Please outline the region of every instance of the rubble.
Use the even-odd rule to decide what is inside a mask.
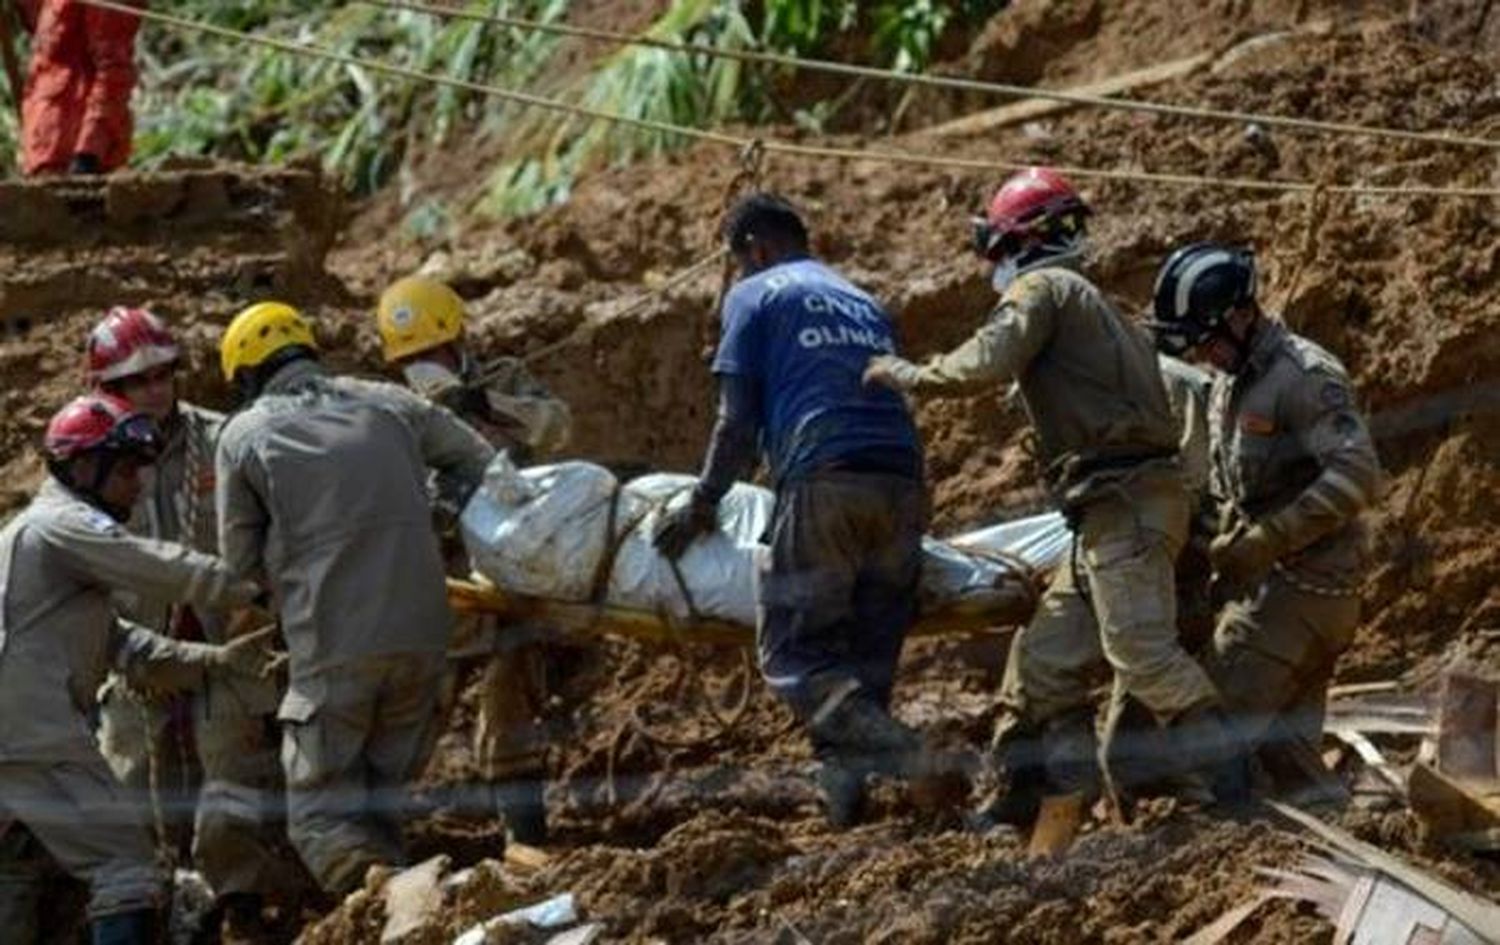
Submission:
[[[683,709],[683,676],[720,691],[742,677],[738,656],[605,641],[560,660],[551,797],[559,844],[540,857],[500,856],[492,817],[479,827],[417,814],[409,826],[419,852],[453,857],[430,934],[447,943],[477,923],[569,889],[591,923],[565,933],[607,942],[1160,942],[1197,934],[1233,907],[1255,903],[1227,940],[1236,944],[1330,941],[1339,921],[1265,892],[1256,867],[1291,867],[1307,852],[1297,836],[1266,821],[1221,822],[1161,804],[1127,828],[1086,819],[1066,856],[1028,858],[1018,837],[933,827],[890,790],[876,789],[876,823],[844,835],[823,827],[809,781],[810,753],[777,703],[753,686],[730,734],[693,745],[698,718]],[[1500,616],[1500,414],[1496,413],[1500,225],[1493,204],[1391,199],[1324,202],[1111,182],[1085,185],[1095,209],[1095,266],[1103,286],[1129,308],[1143,306],[1161,253],[1176,240],[1208,236],[1256,244],[1272,301],[1296,327],[1343,358],[1373,415],[1392,485],[1375,516],[1375,563],[1358,637],[1338,669],[1341,684],[1397,683],[1336,694],[1327,716],[1345,778],[1373,777],[1376,791],[1336,818],[1344,833],[1480,897],[1500,894],[1500,866],[1482,854],[1490,798],[1421,750],[1442,715],[1409,675],[1458,645],[1492,653]],[[81,333],[106,301],[145,301],[186,327],[192,399],[227,407],[212,353],[217,330],[240,303],[277,291],[310,308],[335,365],[379,373],[366,304],[390,278],[428,260],[457,278],[480,324],[475,341],[484,355],[544,351],[532,365],[575,409],[578,455],[625,473],[692,470],[712,419],[711,378],[701,364],[698,324],[717,280],[682,287],[593,333],[571,334],[593,312],[612,311],[708,250],[733,163],[714,151],[692,150],[581,179],[568,204],[513,224],[476,223],[448,246],[402,245],[379,201],[353,222],[322,273],[278,277],[284,246],[251,225],[223,232],[140,210],[164,192],[148,182],[102,209],[150,236],[143,249],[71,224],[0,247],[10,332],[0,346],[1,507],[13,508],[41,474],[33,443],[47,414],[75,391]],[[1239,35],[1290,27],[1298,8],[1337,16],[1328,34],[1295,35],[1213,72],[1195,71],[1151,87],[1155,98],[1420,128],[1454,128],[1492,135],[1499,112],[1494,54],[1455,26],[1487,4],[1446,1],[1409,27],[1406,2],[1205,4],[1103,0],[1085,4],[1017,3],[1016,30],[996,29],[976,59],[1060,85],[1085,84],[1221,46]],[[766,183],[808,208],[820,252],[892,304],[908,351],[924,356],[966,336],[993,300],[984,273],[965,256],[966,218],[994,182],[980,175],[775,159]],[[1276,163],[1242,129],[1077,109],[985,134],[952,150],[1099,166],[1310,179],[1484,183],[1494,178],[1493,157],[1434,148],[1276,134]],[[921,407],[938,532],[954,532],[1041,509],[1023,419],[998,394]],[[970,746],[987,743],[1004,636],[910,646],[894,701],[907,719]],[[379,888],[361,893],[303,931],[308,945],[378,941],[388,913]],[[478,780],[467,746],[472,697],[456,713],[424,785],[435,799]],[[280,207],[307,201],[314,251],[338,224],[321,197],[289,191],[267,198]],[[1390,870],[1341,862],[1338,889],[1381,886]],[[0,188],[0,217],[30,208],[31,190]],[[1038,45],[1032,24],[1062,18],[1053,42]],[[464,174],[486,156],[455,147]],[[528,945],[554,934],[516,929]]]

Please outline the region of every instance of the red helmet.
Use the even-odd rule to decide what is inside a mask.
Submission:
[[[95,386],[140,374],[160,366],[173,363],[180,359],[180,349],[168,327],[158,316],[143,308],[113,307],[91,331],[86,345],[88,382]]]
[[[76,398],[56,413],[48,423],[44,439],[44,450],[49,460],[56,463],[65,463],[88,451],[103,450],[136,454],[145,459],[154,459],[159,452],[160,440],[155,424],[148,415],[135,410],[124,399],[105,393],[91,393]]]
[[[990,261],[997,261],[1018,251],[1026,238],[1034,236],[1049,237],[1057,230],[1081,232],[1083,220],[1091,211],[1069,182],[1058,172],[1046,167],[1031,167],[1010,177],[993,196],[983,217],[974,220],[974,250]]]

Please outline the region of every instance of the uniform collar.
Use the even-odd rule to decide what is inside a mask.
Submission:
[[[184,404],[180,401],[174,406],[174,413],[169,426],[162,430],[163,440],[158,461],[180,450],[185,442],[189,420]]]
[[[36,493],[36,499],[40,501],[58,502],[60,501],[79,500],[78,496],[54,475],[48,474]]]
[[[1266,372],[1275,358],[1287,334],[1287,327],[1278,317],[1265,316],[1257,328],[1255,339],[1252,343],[1246,366],[1249,370],[1243,373],[1259,376]]]
[[[53,475],[49,473],[38,490],[35,498],[37,502],[56,505],[61,504],[77,503],[85,505],[89,508],[98,511],[102,514],[109,515],[81,494]]]
[[[311,358],[303,358],[293,361],[280,369],[267,381],[263,389],[262,394],[280,394],[291,393],[314,379],[326,376],[327,372],[319,362]]]

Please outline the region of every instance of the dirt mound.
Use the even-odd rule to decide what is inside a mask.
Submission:
[[[322,264],[343,222],[342,196],[313,169],[261,169],[193,163],[174,170],[152,173],[0,183],[0,374],[6,381],[0,396],[0,514],[23,502],[42,471],[35,445],[50,413],[80,390],[84,335],[106,308],[116,305],[147,305],[173,322],[187,348],[189,367],[186,387],[190,400],[224,406],[228,398],[217,371],[217,339],[222,325],[243,305],[272,296],[303,305],[342,300],[346,293]],[[336,332],[327,339],[341,345]]]
[[[823,830],[807,777],[811,763],[801,738],[787,738],[782,711],[757,690],[739,727],[717,735],[703,712],[677,713],[676,657],[622,646],[603,653],[586,708],[573,713],[554,797],[568,854],[545,879],[550,890],[575,889],[616,941],[1162,941],[1199,927],[1248,894],[1252,867],[1284,865],[1293,845],[1266,825],[1213,825],[1167,812],[1140,830],[1097,829],[1064,864],[1026,863],[1011,839],[974,837],[918,821],[895,792],[880,792],[881,823],[843,837]],[[1366,591],[1367,618],[1339,673],[1348,680],[1393,677],[1434,659],[1457,638],[1479,638],[1497,626],[1497,405],[1500,232],[1492,202],[1286,195],[1081,181],[1097,211],[1092,272],[1129,308],[1145,306],[1158,262],[1173,243],[1197,237],[1247,241],[1259,250],[1271,306],[1346,361],[1373,419],[1392,486],[1374,514],[1378,566]],[[611,317],[707,251],[735,162],[721,150],[701,149],[582,180],[568,205],[512,225],[478,227],[445,248],[440,264],[470,296],[486,351],[520,353],[575,407],[578,451],[627,466],[692,470],[710,423],[712,382],[699,356],[719,277],[712,272],[621,318]],[[1172,55],[1223,47],[1254,32],[1295,30],[1151,92],[1164,100],[1492,136],[1500,121],[1492,58],[1473,56],[1462,37],[1392,17],[1392,5],[1237,4],[1184,12],[1179,4],[1016,4],[974,50],[1027,47],[1028,17],[1066,18],[1077,27],[1045,34],[1068,45],[1036,74],[1058,84],[1151,64],[1154,40],[1170,36]],[[983,175],[773,158],[765,182],[808,209],[818,251],[891,304],[908,351],[920,356],[955,344],[977,325],[993,299],[984,274],[964,252],[968,216],[996,182]],[[903,142],[948,153],[1201,174],[1375,183],[1495,184],[1496,166],[1488,153],[1364,139],[1312,137],[1117,113],[1077,111],[971,140]],[[920,406],[939,527],[957,528],[1024,511],[1042,501],[1022,417],[998,393]],[[896,702],[907,719],[982,745],[994,712],[995,673],[1004,641],[916,646],[905,664]],[[1414,858],[1472,890],[1500,892],[1494,867],[1423,846],[1409,816],[1364,814],[1346,820],[1359,835]],[[334,267],[360,294],[423,262],[431,248],[380,246],[341,250]],[[1329,927],[1287,905],[1263,912],[1234,942],[1326,941]],[[694,654],[723,697],[734,664]],[[959,100],[934,104],[935,118],[975,104]],[[687,882],[676,860],[700,865]],[[671,741],[714,737],[690,748]]]
[[[526,878],[496,871],[492,889],[529,896],[573,890],[615,942],[1156,942],[1196,929],[1251,893],[1254,866],[1286,866],[1297,844],[1267,823],[1219,824],[1163,808],[1133,829],[1094,827],[1064,862],[1027,861],[1013,836],[977,836],[921,820],[897,791],[876,791],[877,823],[845,835],[827,831],[818,815],[807,745],[736,653],[675,653],[614,642],[567,655],[555,684],[553,793],[560,859]],[[102,299],[149,302],[183,325],[193,360],[191,394],[223,404],[212,353],[218,326],[249,295],[275,287],[312,306],[336,364],[378,370],[367,306],[386,281],[427,263],[468,297],[482,352],[521,354],[574,409],[576,454],[627,469],[695,469],[712,418],[712,381],[701,358],[720,275],[714,270],[657,298],[653,288],[709,251],[735,160],[707,147],[588,177],[566,205],[520,222],[474,225],[444,246],[412,246],[387,239],[392,203],[383,201],[329,260],[348,293],[317,276],[331,211],[307,190],[238,170],[220,184],[120,181],[120,195],[0,189],[0,207],[30,216],[105,221],[104,232],[0,223],[0,253],[13,273],[0,300],[45,297],[54,311],[0,346],[3,507],[15,504],[39,468],[30,447],[47,413],[75,390],[78,341]],[[1286,195],[1079,181],[1096,210],[1092,272],[1124,306],[1144,307],[1161,256],[1189,237],[1247,241],[1259,250],[1269,299],[1293,325],[1344,358],[1372,415],[1392,485],[1375,513],[1377,558],[1358,641],[1339,669],[1345,679],[1389,678],[1431,661],[1456,639],[1482,640],[1500,625],[1500,419],[1500,224],[1492,201]],[[1168,2],[1023,0],[993,20],[961,68],[997,77],[1069,85],[1271,31],[1285,34],[1150,92],[1158,99],[1494,137],[1500,123],[1491,4],[1442,2],[1407,24],[1405,3],[1226,3],[1191,9]],[[907,351],[919,357],[956,344],[981,321],[993,299],[985,272],[966,254],[967,217],[996,183],[988,175],[773,158],[764,181],[808,210],[818,252],[890,303]],[[972,156],[1244,177],[1491,186],[1500,180],[1493,154],[1420,144],[1301,136],[1113,112],[1077,111],[967,139],[897,141],[903,146]],[[1042,504],[1023,416],[999,392],[920,406],[939,530],[989,522]],[[911,647],[895,700],[906,720],[976,746],[988,738],[1004,636]],[[467,748],[473,706],[462,707],[423,788],[443,813],[414,825],[419,848],[470,863],[497,855],[500,838]],[[1500,893],[1500,871],[1484,862],[1427,848],[1406,815],[1357,814],[1344,825],[1475,890]],[[1322,922],[1282,904],[1262,911],[1234,942],[1323,942],[1332,934]],[[368,896],[310,930],[308,942],[367,942],[381,918]],[[937,96],[908,112],[936,120],[980,105],[960,96]],[[455,907],[448,933],[495,912],[497,897]],[[290,225],[314,231],[300,251],[283,241]],[[276,276],[278,264],[302,264],[300,277]]]
[[[1097,212],[1095,274],[1129,306],[1144,306],[1159,258],[1175,241],[1202,236],[1247,241],[1259,249],[1272,302],[1298,328],[1345,358],[1380,429],[1382,455],[1399,480],[1436,450],[1455,411],[1492,411],[1498,350],[1492,319],[1500,262],[1494,207],[1482,201],[1389,198],[1329,199],[1084,181]],[[581,183],[567,206],[520,223],[469,233],[447,252],[483,322],[481,335],[490,350],[522,353],[553,344],[585,322],[600,323],[589,336],[547,351],[533,363],[576,407],[580,451],[634,465],[689,469],[696,463],[710,417],[711,381],[696,355],[718,279],[712,273],[628,319],[609,321],[609,315],[712,246],[714,222],[735,167],[729,155],[706,149],[592,177]],[[924,355],[958,341],[981,319],[992,298],[982,272],[963,251],[967,212],[981,203],[992,178],[856,162],[837,165],[776,158],[765,181],[809,209],[818,251],[890,302],[910,353]],[[1443,52],[1400,23],[1376,22],[1343,30],[1286,37],[1228,64],[1155,89],[1159,98],[1415,127],[1478,131],[1500,124],[1492,67],[1470,56]],[[945,150],[1112,167],[1126,153],[1153,170],[1326,180],[1484,184],[1493,181],[1493,160],[1485,154],[1426,145],[1276,134],[1254,145],[1237,128],[1117,113],[1077,112],[1033,126],[940,145]],[[995,395],[921,406],[940,526],[964,526],[1038,498],[1018,416]],[[341,254],[338,269],[362,292],[374,293],[382,279],[422,261],[417,249]],[[531,270],[475,279],[502,258],[531,260]]]

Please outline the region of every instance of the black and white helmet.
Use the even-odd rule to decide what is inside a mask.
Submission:
[[[1148,322],[1160,350],[1171,355],[1180,355],[1202,343],[1211,335],[1222,330],[1229,313],[1255,302],[1257,277],[1254,255],[1249,249],[1205,240],[1180,247],[1171,254],[1159,272],[1154,291],[1154,318]]]

